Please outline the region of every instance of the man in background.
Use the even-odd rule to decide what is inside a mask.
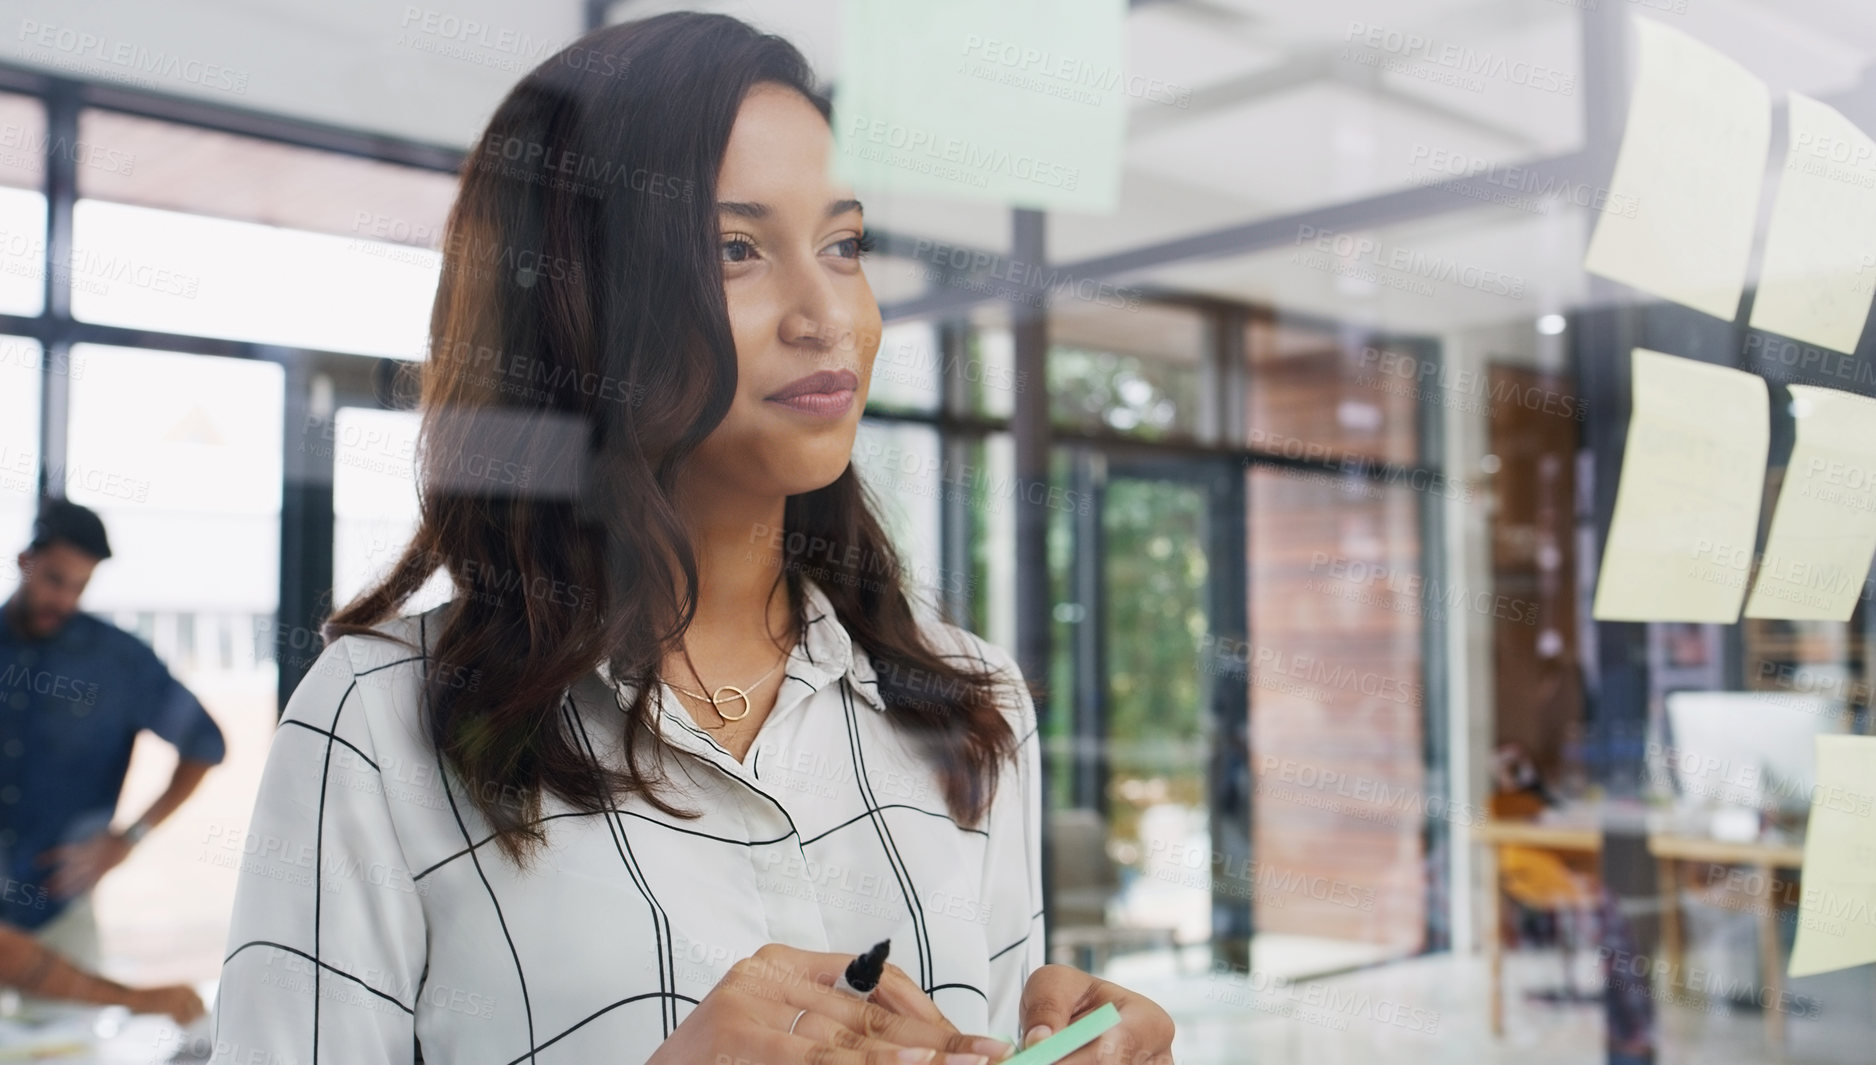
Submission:
[[[48,1000],[93,1005],[121,1005],[137,1013],[167,1014],[179,1025],[187,1026],[205,1015],[207,1009],[196,992],[186,985],[139,988],[128,987],[79,968],[26,933],[0,923],[0,985],[16,987]]]
[[[139,638],[77,608],[96,564],[112,556],[103,524],[91,509],[60,499],[44,499],[28,547],[17,556],[21,583],[4,605],[4,623],[0,625],[0,920],[33,934],[39,942],[84,968],[97,968],[101,951],[90,891],[154,827],[181,805],[225,752],[222,733],[201,705]],[[137,732],[148,729],[175,747],[180,759],[168,787],[149,808],[121,831],[111,827]]]

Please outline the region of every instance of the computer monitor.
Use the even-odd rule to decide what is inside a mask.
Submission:
[[[1680,691],[1665,697],[1670,736],[1663,752],[1683,805],[1765,811],[1774,814],[1801,814],[1808,809],[1815,778],[1815,736],[1847,731],[1850,716],[1841,701],[1826,695],[1765,692]]]

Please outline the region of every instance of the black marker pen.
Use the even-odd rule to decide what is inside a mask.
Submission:
[[[877,987],[882,977],[890,946],[890,940],[881,940],[849,964],[835,986],[841,990],[865,999]]]

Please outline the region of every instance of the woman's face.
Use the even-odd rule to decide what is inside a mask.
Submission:
[[[718,177],[719,258],[738,364],[738,384],[730,412],[696,453],[694,467],[725,488],[763,496],[800,494],[832,483],[848,465],[880,337],[881,315],[859,260],[863,214],[850,189],[836,183],[828,167],[831,134],[827,122],[809,101],[793,90],[765,82],[751,89],[738,111]]]

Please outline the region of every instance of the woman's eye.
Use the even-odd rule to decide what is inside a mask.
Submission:
[[[749,261],[753,256],[756,248],[752,241],[739,237],[726,239],[721,246],[721,261],[738,263]]]
[[[858,259],[862,258],[874,249],[875,241],[871,234],[863,233],[862,234],[839,241],[832,246],[842,257]]]

